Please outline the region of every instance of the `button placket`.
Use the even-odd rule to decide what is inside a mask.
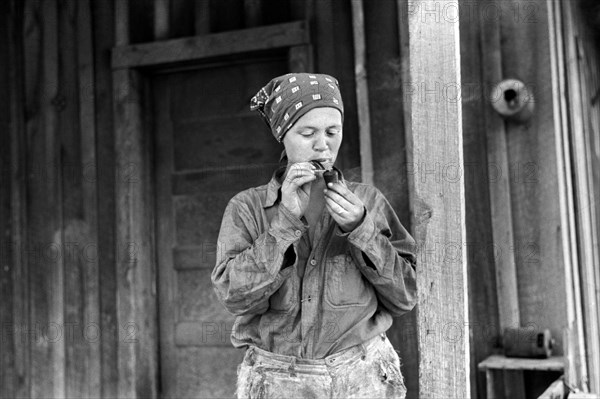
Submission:
[[[315,300],[317,297],[313,294],[317,292],[316,288],[318,288],[318,283],[314,277],[315,273],[306,273],[302,281],[304,297],[301,301],[302,303],[301,328],[304,345],[305,353],[312,353],[312,341],[314,338],[310,332],[314,327],[316,318],[317,302],[316,304]],[[310,264],[310,261],[306,263]],[[316,283],[317,287],[314,287]]]

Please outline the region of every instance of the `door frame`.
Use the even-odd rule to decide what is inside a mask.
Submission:
[[[127,34],[117,38],[117,45],[112,51],[116,172],[115,187],[116,212],[115,229],[117,284],[118,362],[118,397],[159,397],[159,336],[158,303],[156,283],[157,273],[154,188],[156,178],[153,166],[153,148],[154,136],[150,116],[150,78],[154,73],[193,67],[225,55],[249,53],[287,47],[290,71],[311,70],[313,57],[308,23],[304,20],[241,30],[140,44],[127,44]]]

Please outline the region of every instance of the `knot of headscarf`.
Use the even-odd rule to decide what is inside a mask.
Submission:
[[[343,119],[343,104],[337,79],[325,74],[291,73],[274,78],[251,99],[250,109],[258,111],[268,125],[276,139],[281,142],[285,134],[294,124],[298,119],[312,109],[322,107],[332,107],[338,109],[341,113]]]

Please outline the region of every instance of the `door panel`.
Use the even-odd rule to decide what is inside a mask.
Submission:
[[[234,319],[217,300],[211,284],[210,275],[215,265],[216,242],[224,209],[230,198],[241,190],[268,182],[283,148],[273,138],[258,113],[249,112],[249,100],[261,86],[273,77],[288,72],[287,55],[249,58],[244,60],[155,76],[152,83],[154,100],[157,228],[157,241],[161,376],[161,390],[163,397],[234,397],[237,365],[241,362],[243,352],[232,348],[229,337]]]

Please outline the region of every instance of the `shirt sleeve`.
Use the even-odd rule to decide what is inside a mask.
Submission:
[[[308,227],[298,218],[293,215],[282,205],[278,205],[278,209],[266,231],[259,233],[256,219],[248,204],[234,198],[229,203],[224,214],[218,238],[216,265],[211,276],[214,289],[220,302],[234,315],[255,314],[262,314],[269,308],[269,296],[276,292],[293,270],[292,266],[298,258],[293,244],[299,240]]]
[[[416,265],[416,244],[414,240],[401,223],[388,201],[380,192],[376,190],[376,195],[374,201],[366,201],[371,205],[366,207],[366,213],[361,223],[351,232],[345,234],[351,246],[351,254],[362,273],[373,286],[376,292],[380,304],[396,317],[409,312],[417,304]]]

